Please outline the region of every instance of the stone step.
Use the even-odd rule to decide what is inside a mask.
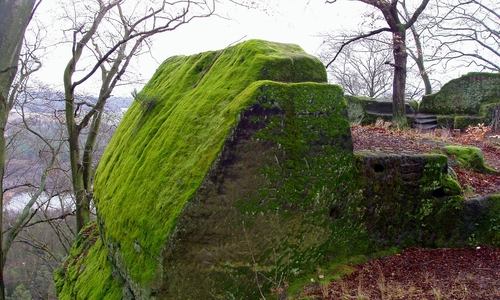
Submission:
[[[414,118],[414,124],[415,128],[427,130],[430,129],[434,129],[438,127],[436,115],[426,114],[416,114]]]

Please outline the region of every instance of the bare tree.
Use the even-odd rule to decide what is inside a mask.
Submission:
[[[334,63],[330,64],[328,71],[334,82],[340,84],[344,89],[347,94],[374,97],[391,97],[391,68],[385,64],[392,56],[391,50],[386,43],[377,40],[366,38],[368,39],[359,40],[346,46]],[[330,53],[335,52],[336,42],[336,37],[330,35],[325,37],[325,43],[326,47],[320,57],[323,61],[327,61]]]
[[[0,3],[0,97],[0,192],[3,191],[3,183],[5,168],[6,149],[5,130],[9,113],[13,105],[13,91],[12,84],[16,76],[18,68],[18,62],[21,50],[24,33],[35,8],[35,0],[2,0]],[[3,272],[5,260],[5,256],[2,249],[0,252],[0,300],[5,299],[5,290]],[[0,209],[2,209],[2,213],[0,213],[0,223],[1,225],[3,210],[3,192],[0,198]],[[0,245],[3,245],[3,239],[0,234]]]
[[[403,23],[400,18],[400,10],[398,0],[357,0],[377,9],[383,15],[384,19],[388,26],[376,29],[366,33],[361,33],[344,41],[339,48],[339,50],[329,64],[336,60],[342,50],[349,44],[358,40],[374,36],[384,32],[390,32],[392,35],[392,47],[394,62],[387,62],[394,68],[393,87],[393,123],[401,127],[407,127],[405,104],[405,91],[406,81],[407,63],[406,30],[410,28],[416,21],[427,5],[430,0],[422,0],[419,5],[414,11],[409,20]],[[330,0],[325,3],[334,3],[338,0]]]
[[[439,44],[439,56],[434,59],[443,61],[447,64],[451,63],[452,65],[462,67],[469,67],[473,66],[479,69],[496,72],[500,71],[500,13],[498,10],[498,1],[488,0],[481,1],[475,0],[459,0],[457,1],[436,1],[435,7],[439,12],[438,17],[434,20],[432,33],[434,42]]]
[[[71,57],[64,71],[65,113],[68,135],[73,187],[76,200],[77,230],[81,229],[90,220],[90,203],[92,199],[92,177],[94,167],[92,157],[106,102],[124,74],[131,61],[144,50],[153,35],[174,30],[196,18],[207,17],[214,13],[215,1],[205,0],[194,1],[190,0],[182,0],[173,2],[161,1],[157,2],[145,1],[107,0],[96,0],[92,1],[75,1],[71,7],[66,7],[65,16],[71,27],[66,31],[71,33]],[[76,93],[77,88],[94,77],[99,77],[100,85],[96,101],[92,103],[77,100]],[[81,141],[83,130],[88,127],[87,136],[83,142]]]
[[[424,48],[422,42],[422,33],[426,30],[427,26],[419,26],[420,30],[417,26],[418,20],[409,27],[412,34],[414,45],[415,43],[415,51],[411,47],[407,47],[410,58],[412,58],[418,68],[420,76],[425,87],[424,94],[432,94],[432,86],[431,81],[429,76],[429,72],[425,65],[426,62],[424,56]],[[406,0],[402,0],[400,3],[402,7],[402,11],[400,13],[402,18],[406,23],[412,17],[408,9]]]
[[[63,127],[59,126],[59,130],[53,126],[54,121],[50,115],[45,117],[39,113],[35,113],[25,110],[25,105],[17,103],[14,108],[8,128],[9,137],[7,151],[8,164],[6,169],[5,188],[4,192],[25,195],[27,198],[21,211],[11,214],[10,222],[4,222],[2,234],[4,238],[2,250],[4,254],[4,266],[9,251],[21,232],[26,231],[40,210],[50,205],[50,201],[59,194],[59,189],[48,187],[55,184],[53,178],[55,173],[61,172],[60,162],[61,154],[64,149],[65,142],[64,135],[61,135]],[[34,237],[29,242],[36,243],[38,239]]]

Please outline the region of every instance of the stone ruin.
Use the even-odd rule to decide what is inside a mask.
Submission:
[[[442,128],[455,129],[465,129],[469,126],[475,126],[479,124],[491,125],[500,130],[500,73],[469,73],[446,83],[436,94],[425,95],[420,103],[413,100],[406,102],[406,111],[408,118],[408,123],[417,128],[426,129]],[[348,104],[350,121],[363,124],[374,124],[378,117],[390,122],[392,116],[392,99],[374,99],[366,97],[352,96],[345,96]]]

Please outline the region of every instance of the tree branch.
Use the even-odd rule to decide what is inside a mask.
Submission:
[[[383,32],[389,32],[392,30],[391,29],[387,27],[388,28],[382,28],[375,30],[372,31],[368,33],[359,35],[350,39],[347,41],[342,43],[339,49],[332,60],[330,60],[330,62],[325,65],[325,68],[328,68],[334,62],[345,47],[350,44],[361,39],[376,35]]]

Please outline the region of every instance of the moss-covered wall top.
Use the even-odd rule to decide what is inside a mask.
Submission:
[[[419,108],[419,112],[424,113],[429,113],[445,115],[478,115],[483,104],[500,102],[500,74],[496,73],[469,73],[459,78],[452,80],[444,85],[438,93],[424,96]]]

